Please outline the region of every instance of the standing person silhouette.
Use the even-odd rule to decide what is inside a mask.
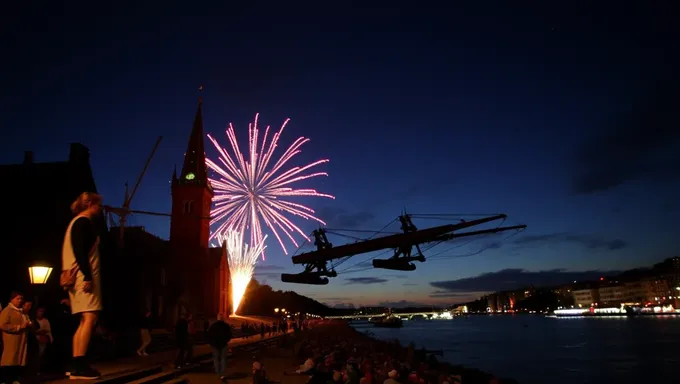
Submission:
[[[100,195],[84,191],[70,207],[75,216],[68,226],[64,239],[62,254],[62,285],[68,291],[72,315],[80,315],[80,323],[73,337],[73,357],[70,375],[72,379],[97,379],[102,375],[88,364],[85,356],[102,307],[101,292],[99,238],[92,220],[102,213],[102,200]]]
[[[221,382],[226,382],[226,366],[228,351],[228,344],[232,337],[231,326],[224,322],[224,317],[221,313],[217,315],[217,320],[209,327],[207,334],[207,340],[212,348],[214,367],[215,371]]]

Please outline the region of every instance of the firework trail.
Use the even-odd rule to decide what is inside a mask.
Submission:
[[[261,140],[258,125],[259,114],[255,114],[255,121],[249,125],[249,146],[246,160],[237,142],[234,128],[231,122],[226,132],[233,154],[233,156],[210,135],[208,137],[219,153],[219,164],[209,159],[205,160],[208,167],[219,175],[219,178],[209,178],[215,193],[213,201],[215,205],[211,212],[212,224],[217,224],[217,228],[211,233],[211,240],[226,230],[235,230],[242,233],[250,230],[250,244],[260,244],[263,240],[262,224],[271,230],[284,252],[288,254],[282,238],[284,234],[296,247],[300,247],[294,237],[295,232],[308,240],[308,236],[285,215],[292,215],[326,224],[314,215],[315,211],[309,207],[286,200],[287,198],[306,196],[324,197],[334,199],[334,196],[320,193],[313,189],[297,189],[291,186],[296,182],[320,176],[328,176],[326,172],[307,173],[311,168],[329,162],[326,158],[304,166],[288,167],[288,163],[293,157],[301,152],[300,148],[310,140],[304,137],[299,137],[274,161],[273,157],[281,135],[290,119],[286,119],[279,130],[271,136],[271,141],[267,141],[271,128],[267,126]]]
[[[243,240],[243,234],[236,231],[229,230],[224,233],[218,235],[217,238],[220,243],[226,242],[231,279],[231,286],[233,310],[234,315],[239,307],[249,283],[252,278],[255,266],[261,253],[265,250],[264,240],[266,240],[266,236],[258,243],[245,244]]]

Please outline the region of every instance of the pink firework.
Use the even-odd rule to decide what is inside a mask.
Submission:
[[[211,234],[211,240],[227,230],[234,230],[244,233],[249,229],[251,244],[261,243],[263,239],[262,224],[266,225],[278,240],[284,252],[288,254],[281,235],[285,234],[296,247],[295,232],[307,239],[307,235],[285,215],[292,215],[326,224],[314,215],[315,211],[309,207],[286,200],[291,197],[314,196],[334,199],[334,196],[320,193],[313,189],[297,189],[290,186],[296,182],[320,176],[329,176],[324,172],[308,173],[309,169],[329,161],[325,159],[303,166],[287,167],[287,163],[296,155],[301,152],[300,148],[310,140],[300,136],[276,161],[272,159],[282,132],[290,119],[286,119],[279,130],[271,138],[267,143],[270,127],[266,127],[260,143],[259,139],[258,112],[253,123],[249,124],[249,144],[247,162],[239,147],[232,123],[225,132],[234,155],[230,155],[210,134],[208,137],[218,151],[220,165],[209,159],[205,160],[208,167],[220,176],[210,180],[215,193],[214,201],[215,205],[211,212],[211,223],[217,226]]]

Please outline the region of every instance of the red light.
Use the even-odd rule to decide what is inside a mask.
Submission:
[[[601,276],[600,281],[604,281],[604,277],[602,277]]]

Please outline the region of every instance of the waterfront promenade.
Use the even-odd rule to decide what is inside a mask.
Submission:
[[[229,345],[233,352],[228,364],[227,377],[230,382],[247,384],[252,378],[252,365],[255,360],[263,364],[270,381],[288,384],[302,384],[308,382],[309,376],[292,373],[307,359],[312,358],[315,372],[312,378],[313,382],[328,382],[333,375],[349,375],[348,364],[353,366],[360,376],[368,376],[371,383],[381,383],[395,372],[403,384],[409,382],[433,384],[444,381],[453,383],[462,380],[465,384],[517,383],[513,380],[500,380],[487,373],[463,367],[444,364],[435,361],[425,353],[390,342],[376,340],[351,328],[345,322],[327,321],[312,325],[311,329],[295,334],[286,335],[283,340],[276,340],[277,336],[261,338],[235,339]],[[220,382],[212,370],[208,346],[195,347],[195,363],[180,370],[174,369],[172,362],[175,356],[175,351],[162,352],[149,357],[122,359],[115,362],[98,364],[96,368],[101,370],[104,376],[96,382],[109,384],[130,383],[140,384],[163,383],[215,383]],[[64,378],[51,383],[74,382]]]
[[[177,349],[171,349],[150,354],[149,356],[134,356],[93,364],[94,368],[98,370],[102,373],[102,378],[95,382],[120,382],[114,378],[137,372],[141,372],[147,370],[149,374],[160,375],[174,373],[179,377],[188,372],[197,368],[201,361],[207,361],[210,357],[210,346],[206,344],[194,346],[193,354],[195,364],[181,370],[176,370],[174,366],[174,361],[177,355]],[[248,337],[250,338],[242,337],[232,339],[229,344],[229,348],[233,351],[235,355],[251,346],[255,347],[263,342],[269,341],[271,343],[275,341],[271,339],[281,338],[281,334],[271,336],[267,335],[263,338],[258,334]],[[86,380],[70,380],[68,377],[63,376],[45,380],[41,382],[57,384],[85,382],[91,383],[94,381]],[[243,353],[245,356],[249,353]],[[121,382],[129,382],[124,380]]]
[[[330,383],[334,374],[339,374],[340,383],[348,381],[347,365],[352,365],[358,370],[359,376],[367,378],[369,383],[383,383],[393,372],[397,372],[398,382],[406,384],[418,383],[435,384],[440,382],[475,384],[518,384],[513,380],[496,378],[491,374],[463,367],[444,364],[434,361],[428,355],[395,343],[376,340],[349,327],[347,323],[334,321],[320,323],[303,333],[285,348],[267,348],[257,354],[257,360],[264,365],[269,381],[285,384],[303,384],[309,381],[316,383]],[[246,384],[251,382],[253,357],[240,353],[228,366],[227,377],[230,383]],[[182,376],[190,383],[195,384],[217,383],[216,378],[208,365]],[[313,376],[292,373],[308,358],[313,358],[315,366]]]

